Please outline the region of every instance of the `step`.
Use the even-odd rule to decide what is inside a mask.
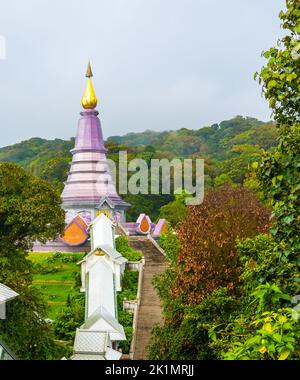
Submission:
[[[129,243],[132,248],[140,250],[143,254],[145,259],[140,304],[138,312],[137,321],[135,346],[134,348],[133,359],[148,359],[147,349],[151,336],[151,330],[155,324],[161,324],[163,321],[163,317],[161,311],[161,303],[157,293],[152,283],[155,276],[164,272],[168,266],[166,258],[147,237],[129,237]]]

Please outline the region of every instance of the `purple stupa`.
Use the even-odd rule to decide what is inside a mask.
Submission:
[[[116,221],[125,222],[125,211],[130,205],[122,200],[118,194],[110,173],[106,156],[107,150],[104,145],[102,130],[98,111],[95,109],[97,101],[90,78],[92,75],[89,65],[87,74],[88,80],[87,86],[82,100],[82,104],[85,109],[81,113],[81,117],[79,120],[77,134],[74,148],[71,152],[73,156],[71,166],[65,186],[61,196],[63,201],[62,206],[66,212],[66,223],[70,222],[75,216],[79,214],[88,222],[93,219],[102,212]]]

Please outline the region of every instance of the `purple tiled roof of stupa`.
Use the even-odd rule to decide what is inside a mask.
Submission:
[[[71,166],[65,186],[61,196],[63,201],[62,206],[75,206],[90,205],[95,206],[99,204],[104,198],[108,198],[111,204],[125,207],[130,206],[120,198],[116,191],[115,185],[112,180],[107,161],[106,156],[107,151],[104,145],[101,124],[98,115],[98,111],[94,109],[85,109],[81,114],[78,125],[78,129],[74,149],[71,151],[73,155]]]
[[[100,120],[98,117],[99,112],[94,109],[87,109],[80,113],[82,117],[79,120],[77,134],[75,142],[75,146],[72,152],[73,154],[77,152],[93,151],[98,152],[106,153],[107,151],[104,145],[102,130]]]

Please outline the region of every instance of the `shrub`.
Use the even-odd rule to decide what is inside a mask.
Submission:
[[[56,252],[55,254],[50,256],[46,258],[46,262],[50,264],[53,263],[57,262],[58,261],[62,258],[62,254],[60,252]]]
[[[47,274],[56,273],[60,271],[60,268],[56,266],[50,266],[39,263],[34,263],[32,264],[33,268],[33,273],[36,274],[43,274],[41,275]]]
[[[119,347],[122,349],[123,353],[129,353],[132,338],[133,330],[133,315],[123,310],[123,300],[127,299],[128,300],[135,300],[137,297],[138,282],[138,278],[139,272],[135,271],[130,271],[127,269],[124,274],[122,280],[122,291],[117,294],[118,310],[118,316],[119,322],[124,328],[127,340],[123,342],[120,342]]]
[[[126,336],[126,341],[121,341],[119,344],[119,348],[121,348],[123,353],[127,354],[129,353],[132,339],[133,331],[133,314],[131,314],[123,310],[123,308],[118,310],[118,315],[119,323],[124,327],[124,331]]]
[[[161,247],[165,252],[167,256],[172,262],[176,262],[177,258],[178,250],[179,252],[180,246],[177,237],[175,233],[170,232],[166,234],[162,234],[159,239],[159,244]]]
[[[83,294],[74,294],[68,296],[66,308],[65,306],[59,315],[57,319],[54,323],[54,331],[57,339],[70,340],[74,339],[76,331],[84,321],[84,305],[85,299]]]
[[[251,190],[241,186],[236,187],[222,186],[209,192],[201,205],[190,207],[186,218],[179,227],[178,236],[181,248],[178,255],[177,277],[171,293],[175,297],[182,295],[187,303],[197,303],[214,290],[220,287],[227,287],[230,292],[234,292],[239,282],[240,266],[239,256],[236,247],[236,239],[241,238],[253,237],[259,233],[266,231],[269,223],[270,212],[266,209]]]

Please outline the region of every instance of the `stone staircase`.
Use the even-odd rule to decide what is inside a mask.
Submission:
[[[133,236],[129,238],[129,243],[132,248],[140,251],[143,253],[145,261],[141,288],[140,303],[137,316],[137,321],[135,333],[135,337],[133,347],[133,360],[147,360],[148,356],[147,347],[149,343],[151,335],[151,331],[154,325],[163,321],[161,310],[160,300],[152,283],[153,277],[157,274],[163,273],[167,266],[167,259],[153,243],[153,242],[144,236]]]

